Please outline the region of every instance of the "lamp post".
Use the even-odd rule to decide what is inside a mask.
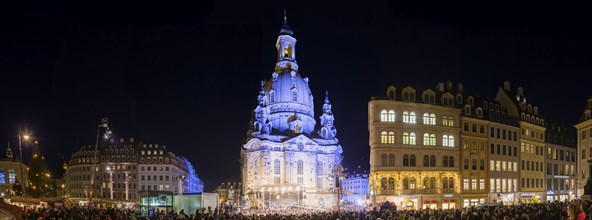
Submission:
[[[101,124],[98,125],[95,145],[95,149],[93,153],[93,165],[91,171],[91,178],[89,196],[89,208],[93,208],[93,195],[94,185],[96,164],[97,160],[98,144],[99,140],[100,128],[102,127],[106,128],[105,138],[107,138],[110,133],[108,126],[108,118],[102,118],[101,120]]]
[[[25,178],[23,172],[23,162],[24,164],[22,153],[22,139],[28,140],[30,137],[30,136],[25,134],[23,135],[22,127],[20,125],[19,127],[18,138],[19,144],[20,162],[20,168],[21,178],[22,184],[21,182],[22,195],[24,196],[26,193],[25,182]]]

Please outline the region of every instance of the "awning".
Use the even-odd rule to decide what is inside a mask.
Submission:
[[[433,200],[430,202],[433,204],[437,204],[437,201]]]
[[[429,204],[429,201],[424,201],[424,204]]]
[[[442,203],[448,203],[448,200],[443,200]]]
[[[453,203],[456,201],[453,199],[451,199],[450,202]]]

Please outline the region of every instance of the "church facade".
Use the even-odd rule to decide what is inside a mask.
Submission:
[[[241,168],[245,206],[252,208],[270,208],[292,206],[303,206],[329,208],[337,206],[337,182],[341,173],[342,149],[337,138],[331,104],[327,92],[325,95],[322,110],[322,114],[319,118],[320,125],[318,127],[314,111],[314,99],[308,84],[309,80],[300,73],[296,58],[296,39],[291,28],[287,24],[285,16],[284,23],[276,42],[277,61],[270,79],[262,81],[258,99],[258,104],[253,111],[253,115],[247,135],[247,139],[241,150]]]

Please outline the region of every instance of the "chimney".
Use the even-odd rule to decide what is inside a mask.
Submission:
[[[524,96],[524,94],[523,91],[524,93],[523,89],[524,91],[523,87],[518,87],[517,89],[518,95],[523,96]]]
[[[452,91],[452,89],[453,85],[451,80],[448,80],[446,83],[446,90],[448,91]]]
[[[457,86],[457,92],[462,93],[464,92],[463,89],[464,91],[463,84],[464,83],[458,83]]]
[[[509,91],[511,91],[510,82],[509,81],[505,81],[504,84],[504,90]]]
[[[440,92],[445,92],[444,87],[444,83],[440,82],[439,82],[436,87],[436,90]]]

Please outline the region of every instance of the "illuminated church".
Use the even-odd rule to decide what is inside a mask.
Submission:
[[[309,79],[300,73],[296,58],[296,39],[284,15],[284,22],[276,42],[277,60],[274,71],[269,79],[261,82],[261,89],[257,98],[258,104],[253,111],[253,116],[247,136],[247,140],[241,150],[241,167],[244,197],[246,206],[252,208],[269,208],[291,206],[301,206],[331,208],[337,206],[336,174],[341,172],[342,149],[336,136],[337,131],[334,125],[334,116],[327,92],[325,95],[318,127],[314,112],[314,99],[309,86]]]

